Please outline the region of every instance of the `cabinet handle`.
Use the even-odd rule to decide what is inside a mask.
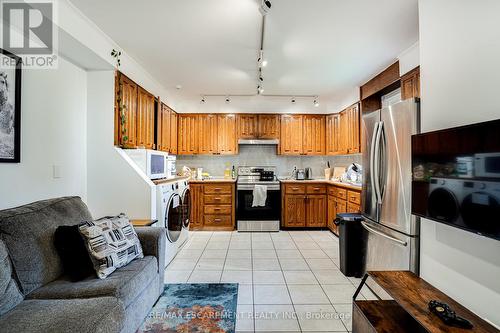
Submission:
[[[222,209],[220,208],[214,208],[214,211],[220,211]]]
[[[319,191],[321,189],[317,187],[316,187],[312,189],[315,191]]]
[[[213,220],[215,221],[213,222],[221,222],[221,219],[217,218]]]
[[[214,197],[214,200],[219,201],[222,199],[220,197],[216,197],[215,199]]]
[[[299,188],[297,187],[293,187],[292,190],[295,191],[299,190]]]

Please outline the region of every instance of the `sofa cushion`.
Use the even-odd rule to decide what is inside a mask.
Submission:
[[[123,213],[117,216],[106,217],[93,221],[87,221],[80,224],[79,229],[85,240],[86,246],[94,265],[95,270],[99,278],[104,279],[118,268],[125,266],[135,259],[144,257],[141,245],[136,233],[130,223],[128,218]]]
[[[18,280],[20,288],[24,295],[58,278],[63,272],[62,264],[54,244],[54,234],[59,225],[75,225],[92,218],[85,204],[77,197],[65,197],[41,201],[15,208],[0,211],[0,235],[7,245],[15,274]]]
[[[158,268],[156,258],[152,256],[147,256],[143,258],[135,260],[128,265],[117,270],[105,279],[89,278],[76,282],[72,282],[68,279],[61,278],[50,283],[34,291],[26,297],[30,299],[53,299],[76,298],[86,298],[104,296],[113,296],[121,300],[126,307],[145,289],[158,274],[157,271]]]
[[[21,302],[24,298],[19,289],[16,282],[12,277],[12,272],[10,260],[5,244],[0,238],[0,316],[4,314],[13,308]]]
[[[45,332],[58,333],[76,332],[83,333],[101,333],[120,332],[123,327],[123,323],[125,319],[125,312],[123,306],[120,301],[112,297],[103,297],[101,298],[78,299],[62,300],[25,300],[9,312],[0,318],[0,332],[47,333]]]
[[[72,226],[60,226],[56,229],[55,236],[55,245],[62,262],[64,273],[72,281],[79,281],[90,276],[95,276],[95,271],[83,238],[80,233],[78,225]]]

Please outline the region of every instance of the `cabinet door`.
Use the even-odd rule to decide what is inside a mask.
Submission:
[[[307,195],[306,202],[306,214],[307,218],[306,227],[326,227],[327,223],[326,224],[327,212],[327,195]]]
[[[341,138],[340,137],[340,114],[334,114],[327,116],[326,123],[327,121],[326,130],[326,153],[329,155],[335,155],[342,154],[342,151],[340,149],[341,144],[340,143]]]
[[[138,87],[136,83],[126,77],[125,75],[121,74],[122,92],[122,108],[119,119],[120,124],[119,137],[119,141],[122,146],[126,148],[135,148],[137,145],[137,109]]]
[[[325,155],[326,124],[326,120],[325,116],[319,115],[304,115],[303,118],[303,154],[308,155]]]
[[[351,203],[347,203],[347,212],[350,213],[359,213],[360,211],[360,206],[356,204]]]
[[[284,223],[286,227],[306,227],[306,201],[304,195],[285,195],[283,208],[284,212]]]
[[[178,152],[178,116],[176,112],[172,110],[170,110],[170,144],[169,153],[176,155]]]
[[[348,153],[360,153],[360,119],[359,106],[360,105],[356,104],[349,108],[348,114],[349,116],[348,122],[349,120],[349,146]]]
[[[334,222],[334,221],[336,217],[336,204],[335,197],[332,195],[328,195],[328,204],[327,221],[327,225],[330,230],[336,234],[338,234],[337,227]]]
[[[219,154],[230,155],[237,154],[238,150],[237,140],[236,117],[235,115],[228,114],[226,115],[217,115],[218,131],[218,150]]]
[[[420,97],[420,74],[419,67],[418,67],[406,74],[401,77],[401,94],[403,100],[416,97]]]
[[[203,221],[204,215],[203,208],[204,210],[203,197],[203,184],[190,184],[191,205],[190,226],[191,229],[197,229],[203,227]]]
[[[197,115],[192,115],[182,114],[178,115],[179,119],[178,124],[178,155],[193,155],[198,153],[198,117]]]
[[[302,115],[282,115],[281,120],[280,147],[282,155],[301,155],[303,151],[302,141],[303,139],[303,119]]]
[[[347,110],[345,110],[339,113],[339,124],[338,128],[339,132],[339,142],[337,154],[347,154],[350,141],[349,138],[349,126],[348,115]]]
[[[250,114],[240,114],[237,116],[238,138],[241,139],[253,139],[257,138],[258,134],[258,116]]]
[[[264,139],[279,139],[280,135],[280,115],[258,115],[258,137]]]
[[[170,143],[171,135],[170,137],[171,126],[170,121],[171,123],[171,114],[170,116],[171,111],[169,107],[163,103],[161,103],[158,112],[158,119],[157,117],[158,124],[157,149],[162,151],[169,152],[170,148]]]
[[[336,212],[337,214],[342,213],[346,213],[347,211],[347,201],[343,199],[337,198],[335,198],[336,204]]]
[[[217,116],[212,114],[207,114],[205,115],[200,115],[198,119],[198,125],[199,123],[198,132],[198,138],[199,140],[198,145],[199,149],[198,154],[218,154],[218,143],[217,120]]]
[[[154,149],[154,117],[155,101],[155,97],[139,86],[138,95],[137,120],[137,146],[142,147],[149,149]]]

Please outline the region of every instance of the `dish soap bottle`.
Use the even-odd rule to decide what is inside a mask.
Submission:
[[[234,164],[232,167],[232,172],[231,176],[233,180],[234,179],[236,178],[236,172]]]
[[[231,170],[229,166],[231,164],[227,163],[226,162],[226,167],[224,173],[224,178],[227,179],[231,178]]]

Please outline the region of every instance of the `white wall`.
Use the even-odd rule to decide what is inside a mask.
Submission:
[[[500,1],[496,0],[469,1],[465,0],[419,0],[422,113],[422,130],[428,131],[500,118],[500,106],[498,99],[500,76]],[[421,273],[422,277],[484,318],[500,326],[500,241],[493,240],[427,220],[423,220],[421,234]]]
[[[417,42],[409,48],[401,53],[398,57],[399,63],[400,72],[400,76],[404,75],[420,65],[419,43]]]
[[[134,169],[122,151],[114,147],[114,72],[110,71],[88,72],[88,116],[87,120],[88,130],[88,153],[87,157],[88,169],[88,205],[92,215],[96,218],[108,215],[115,215],[122,212],[135,219],[145,219],[156,218],[155,199],[155,188],[153,183]]]
[[[86,124],[87,100],[86,96],[87,84],[86,72],[61,58],[58,70],[26,70],[22,72],[21,155],[21,164],[0,164],[0,209],[16,206],[38,200],[61,196],[76,195],[86,199],[87,192],[86,187]],[[53,179],[53,165],[60,165],[62,178]]]

